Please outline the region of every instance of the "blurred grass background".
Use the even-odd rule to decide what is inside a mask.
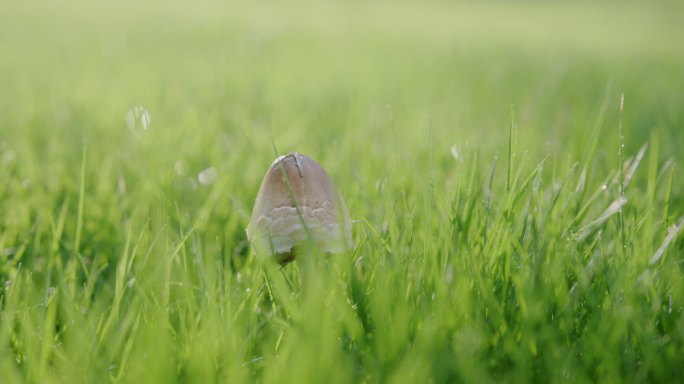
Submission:
[[[5,283],[0,351],[3,373],[17,381],[154,381],[253,380],[318,381],[527,380],[682,379],[675,366],[682,351],[682,242],[675,240],[666,274],[642,290],[624,292],[636,278],[683,210],[681,182],[674,170],[682,163],[684,86],[684,7],[678,2],[475,3],[427,2],[229,2],[0,2],[0,275]],[[282,153],[298,151],[315,157],[333,176],[355,219],[356,251],[322,265],[294,264],[282,272],[251,258],[243,233],[261,177],[274,157],[272,139]],[[568,250],[560,235],[604,210],[620,191],[608,181],[618,167],[619,101],[624,92],[625,159],[649,142],[648,169],[637,175],[629,195],[633,259],[605,263],[601,278],[579,278],[599,243],[606,254],[617,254],[618,227],[611,226],[584,248]],[[528,205],[516,206],[506,197],[510,114],[514,117],[514,163],[526,178],[549,155],[535,192],[517,184]],[[515,218],[515,208],[524,234],[527,218],[542,214],[532,237],[548,245],[507,245],[497,252],[486,233]],[[525,252],[542,254],[557,260],[532,266],[523,260],[513,277],[494,266],[498,258]],[[558,291],[578,281],[590,288],[584,302],[572,302]],[[583,212],[587,196],[569,193],[580,181],[587,189],[610,188]],[[578,207],[563,214],[549,196],[559,191]],[[518,296],[505,289],[516,277],[532,284]],[[561,311],[572,330],[547,317]],[[527,318],[518,312],[522,301],[535,308]],[[660,303],[675,316],[662,320]],[[501,304],[500,313],[488,308],[488,300]],[[308,291],[301,276],[312,280]],[[501,245],[511,240],[499,233]]]

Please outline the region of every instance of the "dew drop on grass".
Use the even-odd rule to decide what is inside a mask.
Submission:
[[[607,190],[607,185],[605,184],[604,183],[601,187],[601,188],[603,191]]]
[[[144,131],[149,129],[151,124],[151,116],[148,110],[141,106],[135,106],[129,110],[126,116],[126,121],[129,129],[133,131],[137,131],[142,130]]]
[[[212,166],[201,171],[198,175],[198,181],[203,185],[210,185],[214,183],[218,175],[216,169]]]

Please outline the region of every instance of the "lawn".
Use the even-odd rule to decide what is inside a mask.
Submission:
[[[0,383],[346,382],[684,382],[684,151],[684,6],[678,2],[468,3],[425,1],[247,3],[148,1],[0,2]],[[339,256],[307,251],[285,267],[253,252],[244,233],[261,179],[276,155],[295,151],[311,156],[329,172],[346,201],[353,221],[353,247]]]

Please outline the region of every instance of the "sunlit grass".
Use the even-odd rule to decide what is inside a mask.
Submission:
[[[161,3],[79,4],[75,7],[0,4],[0,283],[0,382],[378,382],[681,381],[684,350],[684,204],[681,174],[684,115],[684,54],[678,4],[568,5],[351,4],[185,5]],[[354,248],[332,257],[306,253],[284,268],[253,255],[244,232],[261,178],[273,159],[273,141],[281,152],[300,151],[317,160],[333,177],[354,219]]]

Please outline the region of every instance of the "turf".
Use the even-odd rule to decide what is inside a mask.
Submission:
[[[684,88],[683,7],[677,2],[536,3],[358,2],[316,2],[225,4],[217,2],[0,2],[0,373],[2,383],[31,382],[684,382],[684,188],[681,165],[684,161]],[[307,252],[281,270],[272,260],[252,254],[244,231],[261,178],[275,156],[273,142],[281,153],[299,151],[316,159],[331,173],[353,216],[354,248],[336,257]]]

